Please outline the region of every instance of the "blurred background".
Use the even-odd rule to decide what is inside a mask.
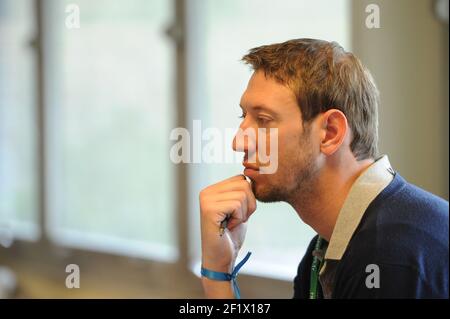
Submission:
[[[409,181],[448,200],[448,77],[448,1],[422,0],[371,1],[359,0],[126,0],[0,0],[0,298],[203,298],[199,279],[200,251],[198,194],[203,187],[243,171],[239,164],[215,163],[173,164],[168,153],[175,142],[169,139],[171,129],[184,126],[192,132],[194,120],[201,120],[202,128],[238,128],[239,100],[252,72],[238,60],[252,47],[304,37],[337,41],[346,49],[355,53],[372,72],[381,92],[380,119],[380,151],[388,155],[394,168]],[[242,252],[252,251],[253,255],[238,278],[244,298],[290,298],[296,269],[314,232],[302,222],[287,204],[259,204],[258,213],[253,215]],[[379,28],[369,28],[366,24],[372,3],[379,7]],[[231,138],[226,136],[224,153],[231,154]]]

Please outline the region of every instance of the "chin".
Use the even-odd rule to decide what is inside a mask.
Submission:
[[[262,185],[261,183],[257,183],[253,181],[252,184],[252,190],[254,194],[256,199],[261,202],[267,203],[274,202],[284,201],[284,196],[282,196],[282,192],[280,192],[275,188],[271,187],[267,185]]]

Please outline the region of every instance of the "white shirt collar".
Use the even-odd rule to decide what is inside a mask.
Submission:
[[[352,236],[359,224],[368,206],[384,189],[392,180],[395,173],[390,164],[387,155],[383,155],[367,168],[357,179],[352,186],[348,195],[340,211],[325,255],[325,259],[340,260],[344,253]]]

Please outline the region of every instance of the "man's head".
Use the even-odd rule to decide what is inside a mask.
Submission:
[[[253,181],[252,186],[257,198],[262,201],[290,201],[289,195],[310,192],[326,160],[337,157],[344,152],[352,155],[355,160],[375,158],[377,154],[377,119],[378,91],[369,72],[354,55],[343,50],[337,43],[311,39],[297,39],[278,44],[267,45],[252,49],[242,59],[255,70],[241,99],[244,118],[240,128],[278,128],[278,170],[272,175],[263,175],[256,171],[246,170],[249,176]],[[249,141],[243,145],[237,145],[235,138],[234,149],[243,149],[245,153],[244,164],[256,160],[255,168],[261,167],[256,158],[258,143]]]

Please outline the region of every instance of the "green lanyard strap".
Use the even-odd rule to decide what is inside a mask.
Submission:
[[[318,289],[319,273],[323,263],[323,259],[324,258],[320,257],[322,252],[321,253],[322,248],[323,240],[320,236],[317,239],[313,253],[313,259],[311,269],[310,288],[309,299],[317,299],[318,297]]]

